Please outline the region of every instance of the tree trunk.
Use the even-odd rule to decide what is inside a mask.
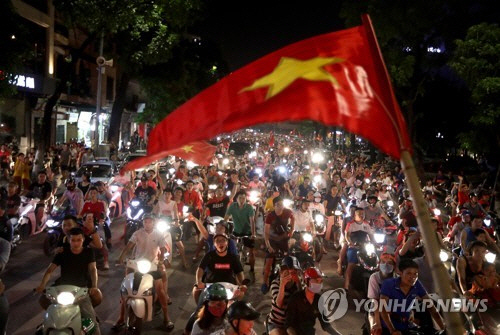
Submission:
[[[67,83],[73,73],[75,73],[75,65],[82,55],[85,49],[92,43],[96,36],[96,33],[92,33],[82,44],[79,49],[73,50],[70,54],[71,61],[68,62],[64,69],[59,69],[62,70],[61,76],[54,92],[47,101],[44,108],[44,115],[42,121],[42,128],[45,132],[46,136],[41,136],[41,148],[42,152],[46,152],[47,148],[51,146],[52,122],[51,123],[53,109],[59,100],[61,95],[67,87]]]
[[[113,105],[110,122],[110,127],[108,133],[108,141],[109,143],[113,142],[118,149],[119,144],[119,140],[121,127],[121,121],[122,113],[124,109],[126,101],[126,94],[130,80],[130,76],[128,72],[123,72],[121,76],[117,91]]]

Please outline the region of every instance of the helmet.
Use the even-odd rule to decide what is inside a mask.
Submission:
[[[228,300],[227,293],[225,288],[222,284],[218,283],[214,283],[209,287],[208,287],[206,292],[205,301],[217,301]]]
[[[219,234],[215,234],[213,238],[214,242],[216,238],[220,236],[224,237],[225,238],[229,241],[229,238],[227,234],[221,233],[217,233]]]
[[[471,216],[471,212],[468,210],[465,209],[461,211],[461,216],[463,216],[467,215]]]
[[[322,278],[323,274],[322,273],[318,268],[313,267],[306,269],[304,272],[304,279],[306,280],[311,279],[315,279]]]
[[[285,256],[282,260],[281,264],[281,268],[285,267],[290,269],[295,268],[293,269],[301,270],[300,264],[297,258],[293,256]]]
[[[477,194],[472,192],[469,194],[469,196],[470,198],[475,197],[477,197]]]
[[[243,301],[236,301],[229,307],[227,315],[229,321],[240,319],[249,320],[255,320],[259,318],[260,314],[251,304]]]
[[[70,183],[76,184],[75,183],[75,179],[73,178],[68,178],[65,180],[65,184],[66,186]]]

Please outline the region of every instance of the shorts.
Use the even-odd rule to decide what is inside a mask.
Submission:
[[[347,251],[347,259],[348,263],[358,264],[358,258],[357,256],[358,250],[357,248],[353,248],[349,247]]]
[[[287,253],[288,251],[288,237],[287,239],[279,240],[280,241],[273,240],[269,240],[269,242],[271,246],[275,251],[280,250],[284,253]],[[270,253],[268,249],[266,251],[266,257],[269,257],[274,256],[274,253]]]
[[[270,321],[267,324],[267,330],[270,332],[275,329],[287,330],[285,325],[279,325],[274,323]]]
[[[170,228],[170,231],[171,235],[174,242],[178,242],[182,240],[182,230],[180,227],[174,226]]]
[[[242,237],[243,245],[248,248],[253,249],[255,246],[255,239],[248,237]],[[240,237],[239,235],[235,234],[234,236],[236,237]]]

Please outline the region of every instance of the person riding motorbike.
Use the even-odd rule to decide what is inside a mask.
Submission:
[[[93,217],[103,229],[105,234],[106,240],[106,245],[108,248],[111,247],[111,230],[106,222],[107,208],[107,204],[103,201],[98,199],[98,191],[96,187],[90,187],[88,191],[89,200],[85,202],[79,216],[82,217],[87,213],[91,212],[93,215]]]
[[[207,290],[206,296],[202,306],[198,314],[198,319],[194,322],[191,335],[221,335],[225,334],[225,330],[229,327],[229,322],[225,317],[227,313],[229,301],[225,287],[221,284],[217,283],[213,283]]]
[[[463,294],[464,293],[471,289],[473,281],[475,275],[482,274],[483,267],[485,263],[485,256],[487,252],[487,246],[484,242],[478,241],[473,241],[470,245],[467,255],[462,256],[458,259],[457,264],[457,274],[458,284]]]
[[[294,231],[294,221],[295,221],[293,213],[290,209],[284,207],[283,198],[279,197],[273,198],[274,211],[270,212],[266,217],[265,222],[264,234],[265,244],[267,248],[267,252],[265,261],[263,283],[261,289],[264,294],[268,292],[269,288],[269,278],[276,251],[280,250],[285,255],[288,251],[288,242]]]
[[[80,189],[76,187],[76,183],[73,178],[69,178],[65,180],[66,190],[63,194],[61,198],[56,202],[55,206],[58,207],[62,205],[67,199],[69,202],[71,207],[76,213],[80,213],[82,211],[84,203],[84,194]]]

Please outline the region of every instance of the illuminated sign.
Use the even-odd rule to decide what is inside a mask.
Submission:
[[[21,75],[17,75],[19,76],[15,76],[13,80],[13,84],[19,87],[22,87],[31,89],[35,89],[35,79],[36,78],[27,76]]]

